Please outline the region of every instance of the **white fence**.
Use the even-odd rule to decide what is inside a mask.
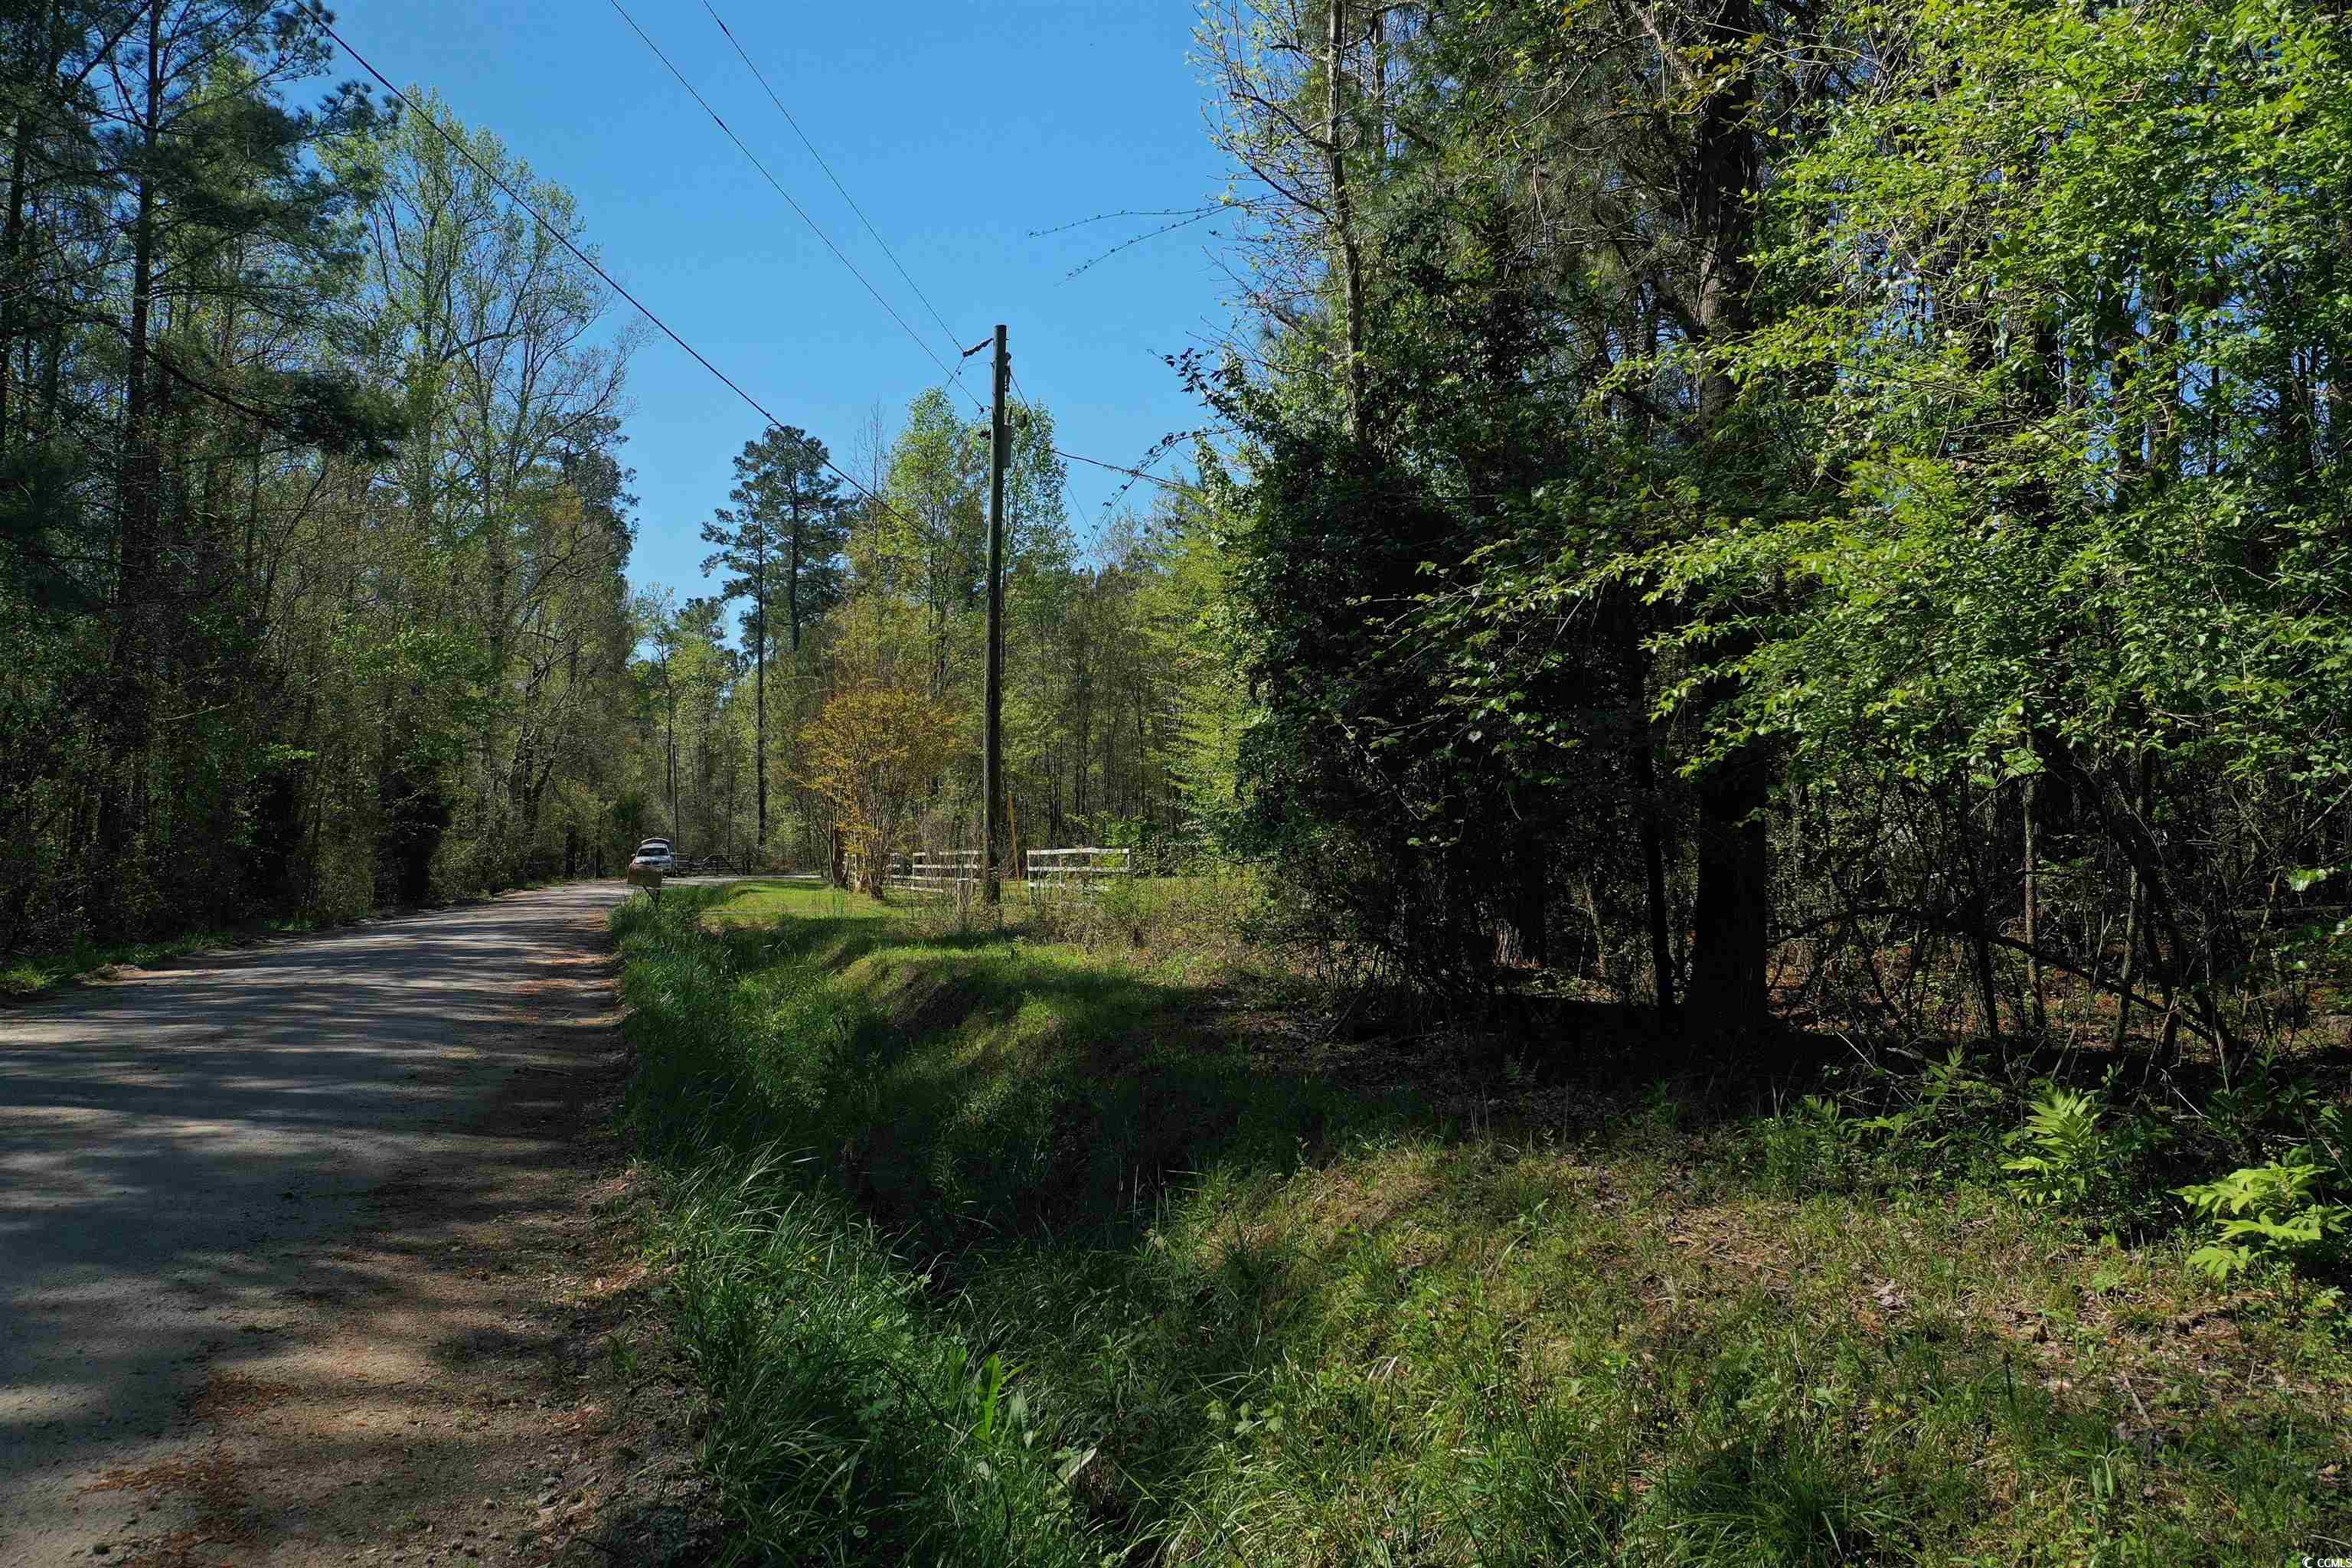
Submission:
[[[1033,898],[1063,894],[1086,894],[1097,890],[1106,879],[1133,875],[1132,852],[1127,849],[1084,847],[1066,849],[1028,851],[1024,856],[1026,877],[1021,884]],[[979,885],[983,872],[983,852],[976,849],[920,854],[899,859],[888,879],[889,885],[949,895]]]
[[[1027,888],[1033,897],[1071,893],[1090,893],[1099,889],[1106,879],[1132,876],[1132,851],[1125,848],[1077,847],[1069,849],[1030,851],[1026,854]]]
[[[977,850],[948,851],[919,855],[902,862],[905,870],[894,872],[889,880],[892,885],[909,887],[927,891],[951,893],[961,885],[978,883],[982,873],[982,851]]]

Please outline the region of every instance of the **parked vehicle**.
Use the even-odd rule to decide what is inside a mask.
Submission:
[[[650,838],[641,843],[630,863],[629,871],[634,881],[641,874],[670,874],[679,869],[671,841],[664,838]]]

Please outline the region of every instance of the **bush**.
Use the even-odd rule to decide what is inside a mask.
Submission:
[[[2110,1230],[2146,1230],[2158,1223],[2158,1190],[2149,1173],[2156,1157],[2174,1141],[2169,1127],[2147,1115],[2132,1112],[2110,1113],[2106,1091],[2073,1089],[2047,1084],[2030,1104],[2025,1125],[2006,1140],[2016,1154],[2003,1164],[2021,1195],[2035,1205],[2060,1205],[2082,1215],[2090,1225]]]
[[[2304,1268],[2341,1259],[2347,1235],[2352,1235],[2352,1206],[2331,1199],[2347,1187],[2343,1154],[2352,1125],[2340,1107],[2321,1113],[2314,1139],[2278,1159],[2232,1171],[2213,1182],[2186,1185],[2176,1190],[2195,1216],[2212,1226],[2212,1239],[2191,1254],[2189,1262],[2219,1281],[2226,1281],[2264,1262]]]
[[[2323,1201],[2320,1194],[2338,1174],[2313,1163],[2272,1162],[2263,1165],[2239,1169],[2212,1183],[2185,1186],[2177,1190],[2197,1215],[2218,1225],[2218,1239],[2191,1253],[2189,1262],[2221,1281],[2249,1269],[2259,1258],[2292,1262],[2338,1249],[2352,1219],[2352,1206]]]

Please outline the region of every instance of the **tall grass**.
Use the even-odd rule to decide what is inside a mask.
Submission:
[[[810,1133],[830,1069],[874,1023],[829,992],[814,967],[790,965],[746,973],[743,959],[760,949],[705,935],[697,921],[719,895],[679,889],[661,904],[635,899],[614,917],[625,961],[624,993],[637,1063],[628,1112],[667,1178],[656,1242],[679,1343],[712,1405],[704,1453],[731,1521],[729,1561],[761,1563],[949,1562],[982,1565],[1094,1563],[1099,1558],[1072,1510],[1058,1456],[1001,1355],[982,1352],[921,1310],[927,1280],[872,1226],[806,1177],[815,1156],[776,1133]]]
[[[2339,1488],[2352,1368],[2332,1331],[2306,1318],[2233,1310],[2183,1266],[2176,1242],[2127,1250],[2095,1242],[2069,1215],[2016,1201],[1977,1154],[1930,1183],[1916,1150],[1984,1147],[1984,1107],[1956,1079],[1929,1120],[1850,1125],[1825,1107],[1715,1127],[1666,1118],[1677,1096],[1567,1091],[1506,1116],[1244,1050],[1162,955],[1120,957],[911,921],[807,894],[673,894],[621,912],[637,1074],[631,1113],[672,1185],[663,1237],[676,1321],[715,1407],[709,1451],[747,1562],[1308,1563],[2240,1563],[2352,1549],[2352,1518]],[[755,899],[764,923],[728,921]]]
[[[898,1259],[873,1229],[787,1183],[757,1159],[740,1165],[713,1164],[678,1182],[659,1245],[675,1265],[668,1284],[679,1342],[715,1411],[704,1447],[734,1524],[730,1547],[735,1561],[793,1563],[951,1562],[975,1565],[1095,1563],[1099,1558],[1059,1473],[1074,1458],[1048,1442],[1005,1363],[930,1321],[920,1301],[927,1280]]]

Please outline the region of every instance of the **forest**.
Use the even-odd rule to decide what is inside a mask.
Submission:
[[[935,387],[893,419],[877,406],[841,462],[820,437],[772,426],[733,458],[737,484],[702,529],[719,593],[686,598],[657,589],[638,601],[649,654],[636,664],[639,721],[617,811],[625,821],[672,825],[687,852],[735,865],[831,870],[839,829],[843,877],[879,890],[892,867],[914,851],[980,848],[980,720],[985,653],[991,410],[963,409]],[[1066,510],[1066,470],[1048,408],[1010,399],[1005,516],[1004,729],[1008,865],[1031,849],[1098,841],[1186,859],[1221,852],[1203,826],[1231,795],[1242,678],[1226,644],[1202,633],[1227,614],[1226,568],[1195,486],[1168,487],[1080,536]],[[877,814],[856,779],[892,778],[897,804]]]
[[[1264,869],[1287,931],[1368,977],[1438,996],[1490,995],[1543,973],[1647,1006],[1696,1037],[1740,1037],[1777,1016],[1986,1034],[2075,1025],[2231,1054],[2305,1030],[2341,952],[2352,829],[2344,485],[2347,89],[2341,19],[2317,5],[1781,7],[1265,5],[1214,12],[1200,34],[1244,290],[1224,344],[1171,357],[1204,407],[1190,480],[1138,475],[1115,514],[1073,528],[1051,411],[1015,397],[1007,479],[1007,853],[1079,842],[1156,846]],[[756,426],[708,523],[709,595],[632,587],[625,374],[644,330],[619,319],[569,196],[426,92],[404,113],[331,76],[331,48],[298,8],[152,3],[33,5],[8,26],[9,163],[0,384],[7,757],[0,764],[0,950],[286,914],[325,917],[604,868],[651,830],[749,868],[828,865],[847,808],[823,787],[877,731],[820,721],[837,693],[883,694],[934,761],[866,860],[977,844],[989,410],[940,387],[843,437]]]
[[[0,862],[0,952],[121,940],[268,915],[328,918],[498,886],[573,864],[607,810],[602,755],[624,710],[637,635],[625,575],[634,527],[619,425],[631,338],[609,333],[605,289],[564,247],[581,229],[566,194],[431,97],[397,117],[356,87],[320,88],[331,50],[298,7],[157,3],[13,6],[5,28],[9,200],[0,242],[0,809],[11,825]],[[530,194],[529,216],[501,186]]]
[[[1184,366],[1236,437],[1208,467],[1254,708],[1241,735],[1232,839],[1279,866],[1325,933],[1418,985],[1475,990],[1514,963],[1601,982],[1711,1039],[1754,1035],[1773,1016],[1966,1036],[2042,1034],[2063,995],[2072,1029],[2233,1057],[2324,1023],[2345,956],[2348,680],[2346,338],[2352,239],[2343,161],[2352,119],[2344,18],[2329,5],[1594,4],[1570,6],[1270,5],[1228,8],[1202,44],[1250,221],[1255,331]]]
[[[1772,6],[1260,4],[1215,10],[1199,44],[1234,184],[1212,209],[1236,223],[1248,288],[1227,342],[1172,360],[1204,405],[1195,482],[1160,488],[1079,558],[1060,512],[1050,415],[1024,407],[1012,519],[1009,811],[1015,845],[1170,842],[1265,870],[1285,930],[1370,981],[1462,1000],[1552,977],[1647,1007],[1693,1039],[1739,1039],[1784,1020],[1969,1036],[2084,1034],[2233,1056],[2326,1028],[2345,945],[2352,677],[2343,458],[2352,81],[2335,11],[2296,5]],[[826,486],[827,532],[782,539],[797,586],[730,589],[772,609],[771,768],[792,779],[788,858],[815,865],[833,821],[794,750],[828,690],[891,684],[968,720],[977,702],[985,423],[936,393],[866,439],[861,495]],[[714,605],[665,611],[659,802],[689,838],[741,841],[741,739],[714,753],[733,689]],[[976,845],[978,774],[969,739],[890,847]],[[774,529],[797,469],[754,443],[715,539]]]
[[[403,108],[331,78],[332,47],[299,6],[152,2],[26,6],[5,26],[10,172],[0,383],[0,699],[12,743],[0,765],[0,952],[39,952],[273,919],[327,920],[621,866],[639,836],[661,830],[742,868],[822,864],[834,826],[807,782],[800,736],[832,690],[900,682],[937,707],[935,739],[973,755],[989,419],[934,390],[863,433],[865,484],[831,467],[824,440],[794,428],[760,431],[734,463],[740,483],[705,527],[718,593],[685,600],[627,578],[636,521],[625,455],[627,365],[645,329],[621,320],[570,195],[425,90]],[[1048,413],[1020,405],[1011,490],[1013,798],[1025,844],[1182,826],[1192,690],[1220,679],[1181,636],[1206,608],[1213,574],[1153,516],[1122,516],[1083,552],[1068,526]],[[977,796],[976,763],[926,787],[925,831],[951,836]]]

